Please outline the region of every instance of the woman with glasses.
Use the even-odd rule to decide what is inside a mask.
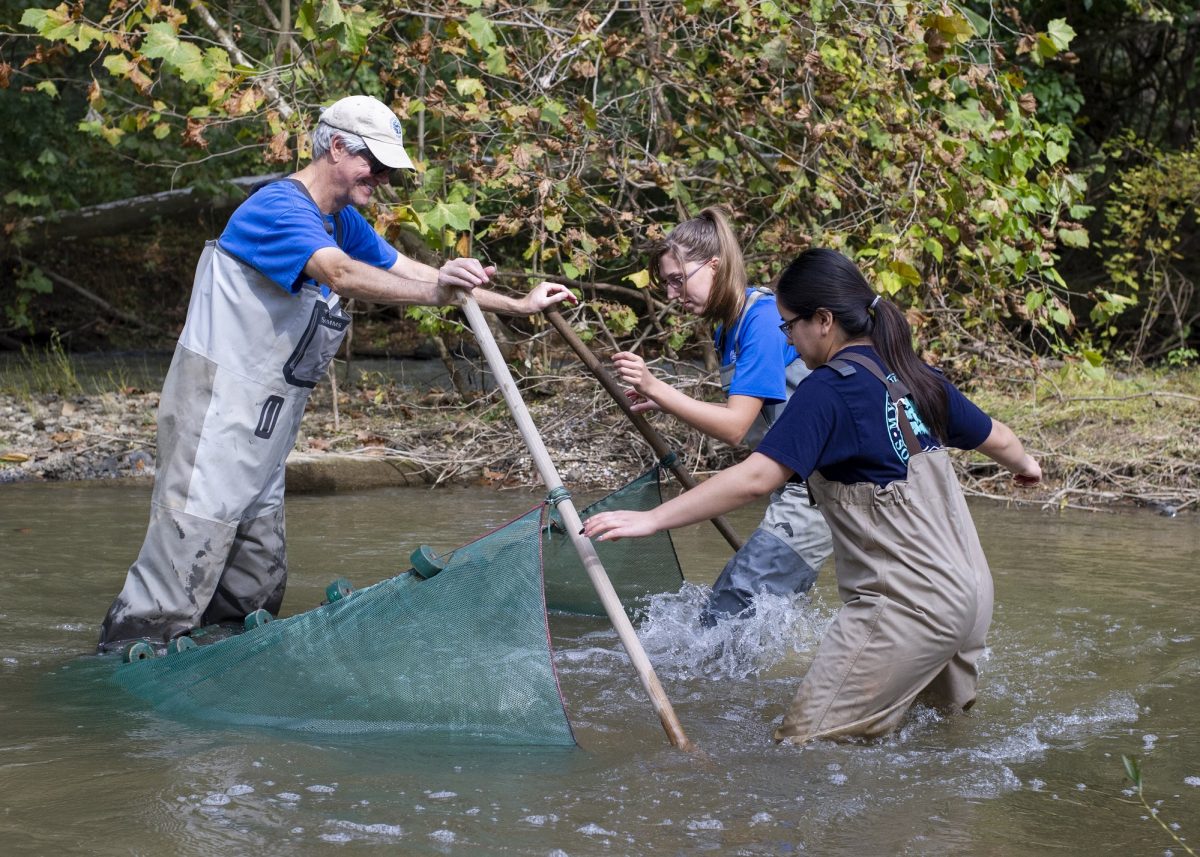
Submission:
[[[901,309],[873,292],[854,264],[836,251],[816,249],[803,253],[781,274],[775,298],[783,325],[811,373],[788,408],[748,459],[650,512],[612,511],[588,519],[585,534],[602,540],[641,536],[721,515],[798,477],[804,477],[833,533],[836,573],[843,606],[828,629],[775,738],[800,744],[816,738],[875,737],[894,730],[916,698],[951,711],[966,710],[975,702],[978,658],[983,653],[992,610],[992,582],[988,566],[945,447],[978,450],[1015,474],[1018,485],[1036,484],[1042,470],[1009,428],[984,413],[913,352],[910,327]]]
[[[778,319],[772,292],[764,288],[748,288],[741,249],[723,210],[709,207],[696,217],[681,223],[650,248],[648,266],[652,282],[665,286],[668,298],[679,302],[687,311],[713,322],[726,402],[716,403],[697,400],[653,375],[640,355],[621,351],[612,358],[621,379],[630,386],[634,412],[662,410],[726,444],[754,447],[782,409],[792,389],[808,371],[777,327]],[[828,526],[810,502],[802,481],[796,480],[780,486],[772,494],[763,521],[725,566],[713,587],[703,618],[706,625],[726,615],[751,615],[753,597],[763,593],[786,595],[808,591],[832,549]]]

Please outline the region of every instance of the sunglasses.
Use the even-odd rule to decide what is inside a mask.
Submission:
[[[371,175],[376,176],[385,175],[390,179],[393,169],[384,164],[380,161],[371,153],[369,149],[364,149],[356,154],[362,155],[369,165]]]

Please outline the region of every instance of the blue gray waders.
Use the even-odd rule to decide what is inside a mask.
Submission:
[[[238,621],[260,609],[276,614],[282,603],[287,573],[284,510],[285,461],[294,444],[306,402],[338,348],[350,322],[337,297],[308,282],[294,295],[209,241],[198,263],[187,319],[164,384],[158,414],[157,468],[148,530],[140,552],[102,625],[101,649],[135,638],[170,639],[201,625]]]
[[[722,616],[739,614],[751,607],[753,598],[759,594],[788,595],[805,592],[813,586],[820,568],[832,553],[832,537],[828,526],[820,512],[810,501],[808,492],[803,482],[790,482],[771,494],[763,520],[725,566],[715,582],[702,620],[709,625]],[[744,446],[754,449],[786,405],[786,401],[765,405],[742,441]],[[787,391],[789,399],[799,383],[810,372],[798,357],[787,368]],[[754,303],[774,293],[759,287],[750,294],[732,335],[737,344],[743,323]],[[720,368],[723,391],[728,396],[736,366],[737,348],[735,343],[732,361]]]

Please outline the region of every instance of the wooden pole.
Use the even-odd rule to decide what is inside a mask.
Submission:
[[[633,412],[628,398],[584,342],[578,336],[557,310],[546,310],[543,314],[594,375],[653,449],[660,461],[671,452],[664,439],[641,414]],[[711,519],[717,529],[735,551],[741,548],[742,541],[723,516]],[[697,484],[691,474],[676,460],[669,468],[684,488],[689,490]]]
[[[558,501],[557,507],[570,538],[617,634],[631,661],[670,741],[675,746],[688,751],[692,748],[623,608],[591,541],[582,535],[582,522],[561,480],[538,431],[532,420],[481,311],[474,298],[467,293],[462,307],[496,381],[509,407],[541,477],[551,494],[564,494],[564,498]]]

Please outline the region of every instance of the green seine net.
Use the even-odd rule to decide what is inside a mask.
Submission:
[[[116,682],[163,713],[229,724],[279,727],[318,733],[430,732],[479,737],[505,744],[572,745],[574,741],[554,672],[543,600],[539,553],[542,506],[455,552],[443,571],[424,581],[410,571],[308,612],[268,623],[227,639],[160,657],[123,664],[116,671]]]
[[[574,740],[554,670],[546,608],[601,616],[604,612],[556,513],[544,504],[506,525],[444,556],[445,568],[425,580],[410,571],[306,612],[216,641],[119,666],[114,677],[120,686],[161,713],[229,725],[269,726],[326,734],[416,732],[480,738],[505,744],[574,745]],[[597,544],[598,553],[623,603],[630,609],[651,593],[678,590],[683,578],[668,534],[649,539]],[[651,508],[661,501],[657,467],[587,509],[582,518],[606,508]]]
[[[668,531],[650,537],[593,543],[598,555],[618,596],[628,613],[633,614],[653,594],[678,591],[684,578]],[[551,524],[543,533],[543,558],[547,610],[598,616],[606,615],[574,547],[564,531],[561,519],[555,510],[551,515]],[[661,504],[660,468],[654,467],[633,481],[581,511],[580,516],[585,522],[591,515],[611,509],[649,510]]]

